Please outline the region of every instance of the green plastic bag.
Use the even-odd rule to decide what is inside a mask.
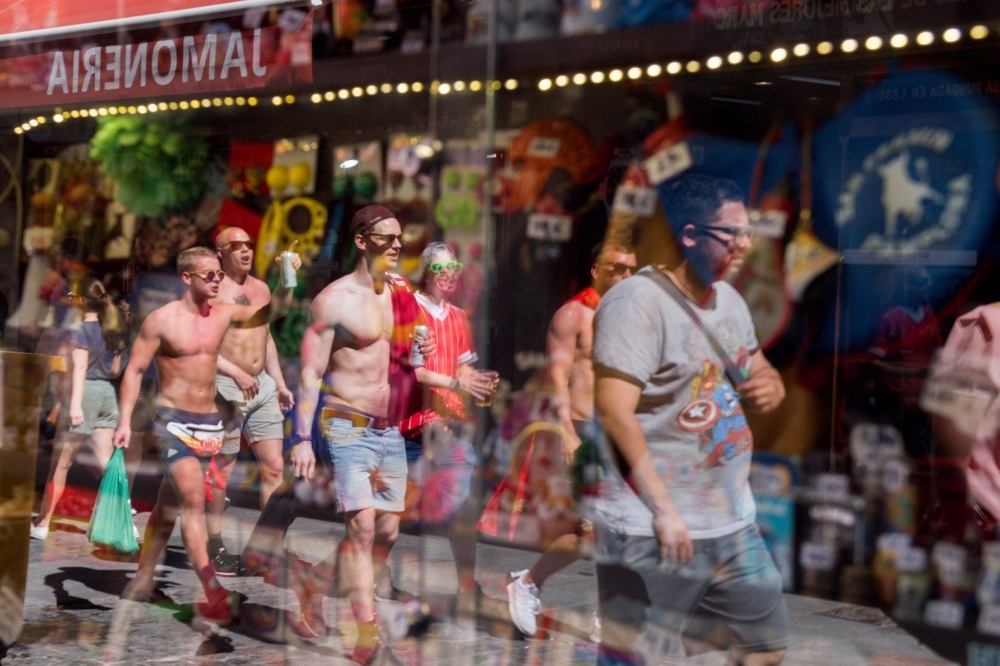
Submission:
[[[132,508],[122,448],[116,448],[105,469],[88,530],[88,539],[92,542],[105,545],[124,553],[135,553],[139,548],[134,532],[131,512]]]

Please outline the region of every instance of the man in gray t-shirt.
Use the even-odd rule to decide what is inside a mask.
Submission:
[[[618,627],[603,644],[598,664],[613,663],[625,651],[651,665],[666,653],[678,654],[681,635],[729,649],[738,664],[779,664],[788,642],[789,623],[781,592],[781,580],[755,526],[755,509],[748,482],[753,439],[743,411],[770,412],[785,398],[781,378],[759,350],[748,308],[737,292],[722,280],[738,268],[750,243],[749,220],[738,185],[728,180],[688,174],[659,186],[660,203],[677,240],[679,259],[672,265],[650,266],[608,291],[596,311],[593,359],[596,377],[596,413],[610,443],[611,473],[606,483],[599,530],[599,582],[602,622]]]

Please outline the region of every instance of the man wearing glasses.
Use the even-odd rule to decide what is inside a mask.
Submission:
[[[203,584],[208,601],[196,605],[201,617],[228,625],[237,612],[238,597],[231,595],[220,585],[208,556],[204,509],[206,497],[205,471],[223,447],[224,429],[215,383],[219,349],[230,327],[253,329],[288,311],[292,293],[280,287],[264,305],[213,304],[224,276],[216,251],[205,247],[194,247],[179,253],[176,267],[186,290],[182,298],[149,313],[142,325],[123,376],[120,399],[121,420],[113,440],[116,447],[128,447],[131,437],[131,416],[137,400],[143,374],[150,363],[155,361],[159,385],[153,424],[154,435],[167,472],[147,528],[139,568],[125,596],[137,600],[155,599],[154,583],[155,567],[170,538],[179,509],[184,545],[191,565]]]
[[[701,175],[685,175],[658,185],[660,203],[678,247],[670,263],[645,268],[602,298],[595,317],[594,361],[596,413],[613,451],[608,457],[611,470],[604,490],[597,551],[599,599],[604,630],[597,663],[659,663],[666,654],[677,657],[683,650],[682,636],[729,650],[732,663],[760,666],[779,664],[789,641],[790,625],[782,594],[782,581],[755,524],[755,507],[748,482],[753,440],[743,409],[766,414],[776,408],[786,395],[780,376],[759,350],[747,305],[724,279],[738,269],[750,244],[749,220],[740,189],[733,181]]]
[[[240,449],[241,434],[245,434],[256,458],[261,475],[260,504],[262,509],[282,481],[283,467],[284,412],[290,411],[294,404],[293,393],[286,387],[269,326],[264,324],[255,328],[231,328],[226,332],[219,350],[216,386],[219,395],[228,402],[232,417],[217,462],[219,467],[211,480],[216,488],[207,513],[208,551],[218,576],[236,575],[237,563],[224,546],[221,535],[222,517],[225,507],[225,488]],[[249,274],[253,265],[254,243],[243,229],[231,227],[221,231],[216,240],[216,247],[225,275],[211,304],[228,303],[261,307],[270,301],[271,293],[266,283]],[[302,265],[296,254],[294,263],[296,270]]]
[[[563,438],[564,458],[568,468],[583,440],[591,442],[593,438],[594,374],[592,362],[594,313],[601,299],[609,289],[631,275],[637,267],[634,249],[621,243],[598,243],[593,249],[591,270],[592,284],[574,296],[557,310],[550,323],[546,342],[550,377],[557,401],[560,424],[567,435]],[[566,534],[555,541],[530,569],[510,573],[514,580],[507,586],[509,607],[514,624],[528,637],[536,633],[536,616],[540,609],[539,590],[549,576],[571,564],[580,557],[581,536],[593,539],[593,524],[588,520],[580,519],[580,533]]]
[[[382,648],[375,613],[375,558],[381,570],[387,570],[386,560],[398,535],[399,513],[403,510],[407,475],[405,447],[398,425],[407,412],[417,375],[408,360],[414,324],[422,323],[419,307],[406,281],[394,273],[402,247],[401,225],[390,210],[376,204],[359,210],[352,219],[349,234],[358,258],[353,271],[322,289],[310,307],[311,322],[301,341],[302,369],[294,441],[311,443],[314,415],[319,408],[318,428],[334,465],[335,504],[345,517],[346,535],[338,548],[339,578],[347,589],[359,632],[351,658],[360,663],[369,663]],[[303,603],[303,618],[314,616],[317,636],[323,632],[321,597],[318,593]],[[293,466],[305,465],[305,478],[312,477],[312,451],[302,447],[303,460],[292,459]]]

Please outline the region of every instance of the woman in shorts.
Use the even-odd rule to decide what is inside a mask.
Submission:
[[[118,399],[112,382],[127,365],[127,332],[124,317],[100,281],[90,276],[82,278],[70,296],[74,305],[82,310],[83,320],[80,328],[72,331],[70,338],[72,365],[69,404],[63,407],[64,418],[54,446],[48,477],[38,517],[30,529],[30,536],[35,539],[46,540],[53,513],[64,491],[68,472],[81,445],[88,440],[101,475],[113,452],[112,437],[119,421]]]

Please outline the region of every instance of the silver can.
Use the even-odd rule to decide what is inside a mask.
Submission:
[[[410,359],[412,367],[421,367],[425,365],[425,358],[419,347],[420,342],[429,334],[429,327],[424,325],[416,325],[414,328]]]
[[[282,286],[287,289],[294,289],[297,285],[297,275],[293,263],[294,253],[289,251],[281,252]]]

